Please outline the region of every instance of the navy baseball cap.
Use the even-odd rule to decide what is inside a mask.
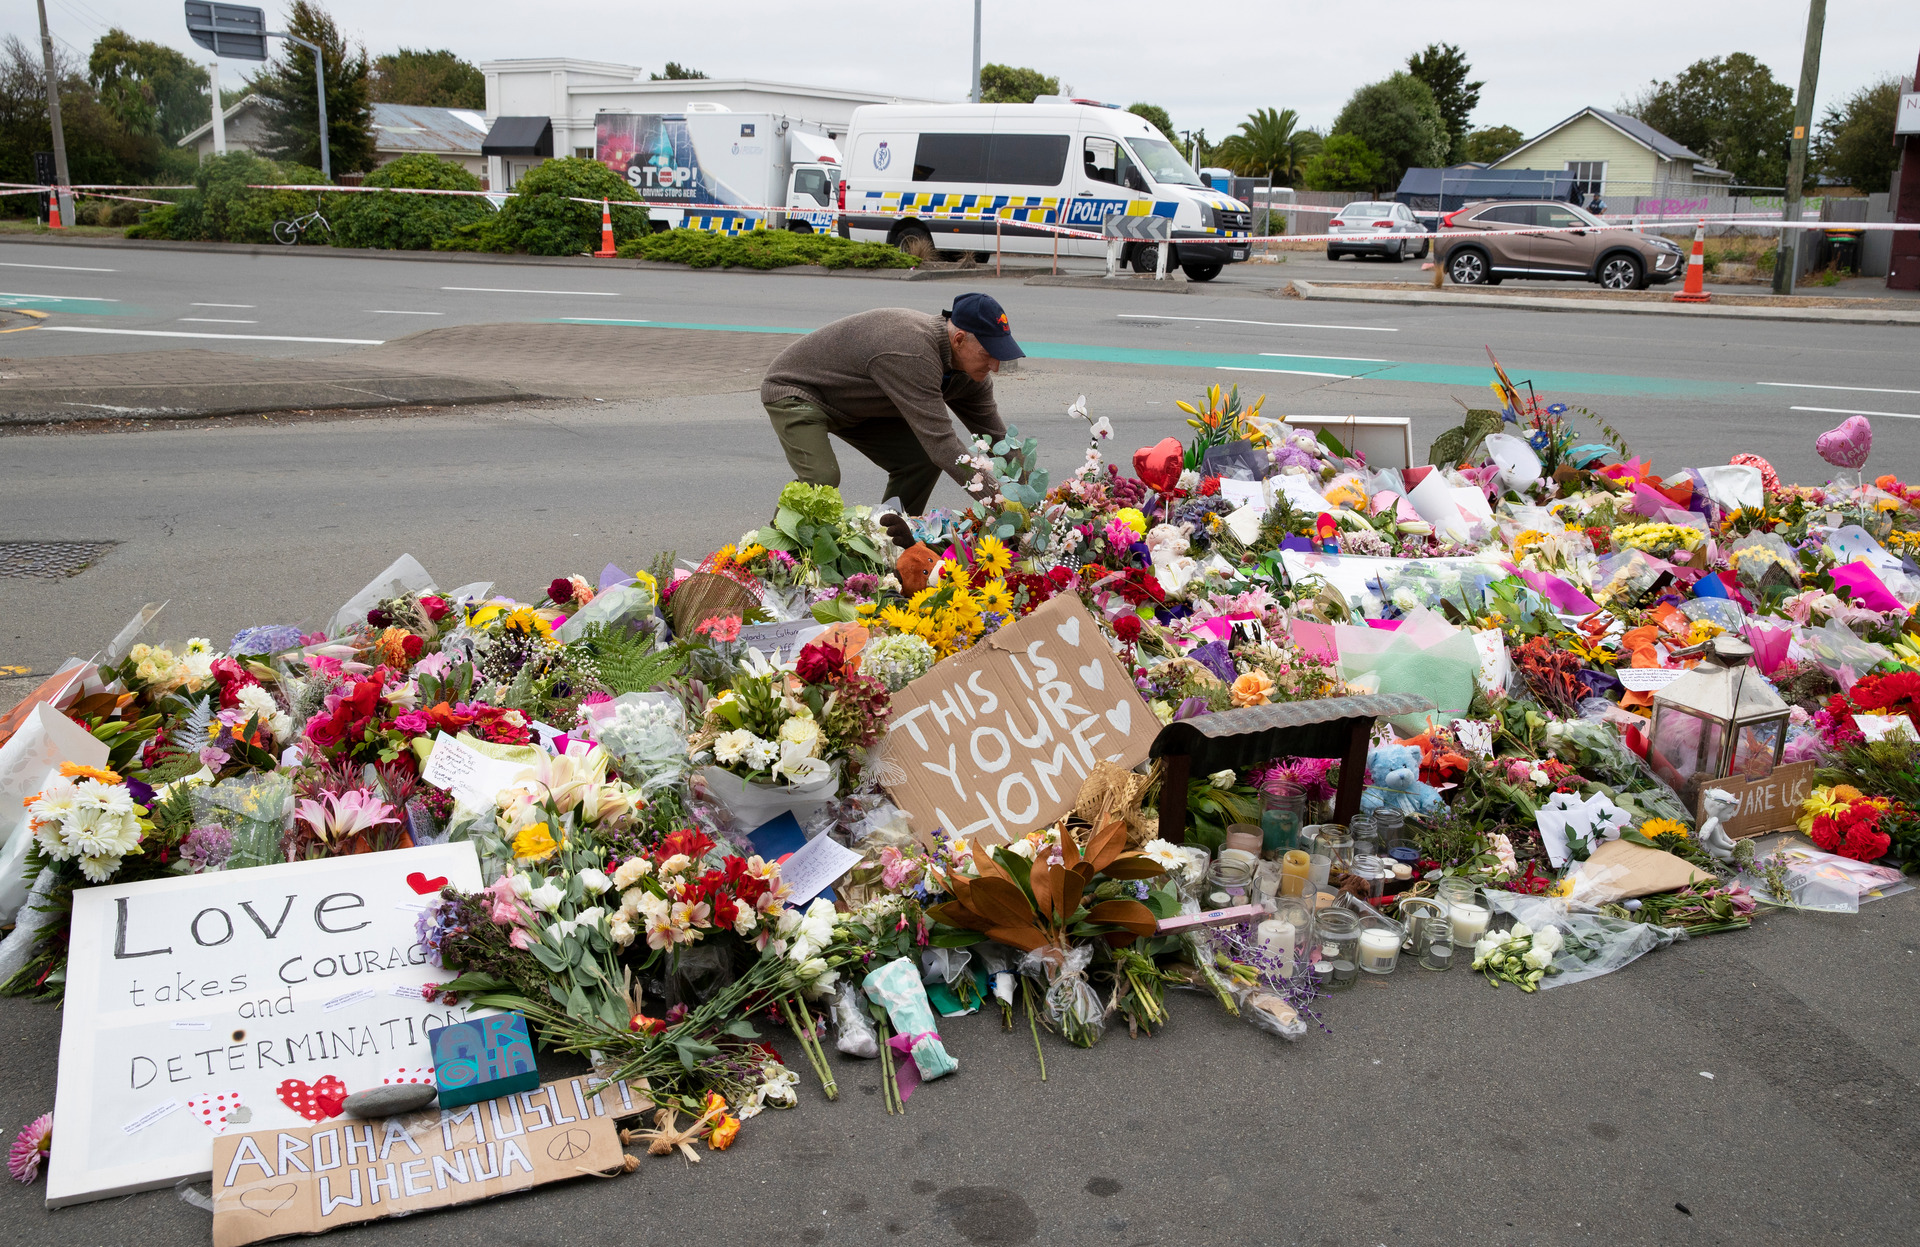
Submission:
[[[1005,362],[1025,357],[1025,353],[1012,336],[1007,315],[998,301],[986,294],[969,293],[957,296],[948,315],[952,324],[975,337],[994,359]]]

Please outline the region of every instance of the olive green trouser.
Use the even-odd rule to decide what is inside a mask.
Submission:
[[[841,421],[805,399],[787,398],[765,405],[777,437],[796,478],[805,483],[838,486],[842,476],[830,436],[841,438],[889,474],[884,498],[898,498],[907,515],[923,514],[943,470],[932,463],[912,429],[902,417]]]

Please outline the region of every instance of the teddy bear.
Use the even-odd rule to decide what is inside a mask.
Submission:
[[[1361,808],[1363,812],[1371,812],[1385,808],[1398,810],[1407,814],[1427,814],[1438,808],[1441,803],[1440,791],[1418,779],[1423,754],[1418,746],[1394,744],[1377,746],[1369,751],[1367,760],[1370,782],[1362,795]]]

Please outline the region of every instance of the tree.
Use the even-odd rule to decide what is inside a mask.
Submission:
[[[1438,167],[1446,162],[1452,140],[1431,89],[1421,80],[1404,71],[1357,89],[1336,119],[1332,134],[1353,134],[1382,161],[1374,185],[1396,186],[1409,167]]]
[[[1136,103],[1128,107],[1127,111],[1144,119],[1161,131],[1166,138],[1178,148],[1183,145],[1167,111],[1158,105],[1146,103]]]
[[[1408,58],[1408,72],[1428,86],[1448,130],[1450,143],[1448,160],[1456,162],[1469,158],[1464,154],[1470,117],[1478,102],[1483,81],[1466,81],[1473,68],[1457,45],[1435,43]]]
[[[1318,154],[1308,161],[1305,176],[1307,187],[1312,190],[1373,192],[1383,184],[1384,159],[1353,133],[1337,133],[1327,138]]]
[[[1746,52],[1696,61],[1673,80],[1656,80],[1621,110],[1733,174],[1738,182],[1754,186],[1781,186],[1785,180],[1793,123],[1793,91],[1786,85],[1775,81],[1769,69]]]
[[[323,48],[330,155],[333,173],[369,171],[376,165],[369,81],[371,69],[365,49],[350,50],[331,16],[310,0],[295,0],[286,19],[288,32]],[[251,80],[252,89],[263,98],[267,139],[262,153],[276,160],[314,167],[321,165],[318,118],[318,82],[312,50],[287,42],[279,56],[270,62]]]
[[[208,72],[172,47],[137,39],[116,27],[95,42],[88,62],[88,76],[103,106],[131,135],[152,137],[169,146],[211,119]]]
[[[981,103],[1032,103],[1040,95],[1060,94],[1059,78],[1045,75],[1035,69],[997,64],[982,65],[980,72]]]
[[[446,108],[485,109],[485,77],[477,66],[459,57],[450,50],[417,50],[402,47],[398,52],[380,55],[371,63],[370,97],[373,102]]]
[[[164,156],[155,140],[135,138],[103,105],[77,63],[62,51],[56,51],[56,70],[71,178],[75,183],[136,181],[160,171],[153,162]],[[33,152],[52,150],[42,50],[10,34],[0,46],[0,180],[35,183]],[[31,215],[37,210],[33,196],[8,196],[3,201],[7,211]]]
[[[458,233],[473,240],[471,249],[544,255],[579,255],[595,250],[601,239],[601,211],[597,204],[580,200],[608,200],[617,246],[649,231],[647,208],[623,177],[593,159],[567,157],[543,161],[515,184],[515,194],[502,208],[475,227],[463,228]],[[445,249],[470,249],[462,242]]]
[[[1467,135],[1457,160],[1486,164],[1492,164],[1518,148],[1525,141],[1523,133],[1510,125],[1477,129]]]
[[[1888,191],[1900,158],[1894,135],[1902,83],[1890,75],[1857,91],[1842,104],[1830,107],[1823,118],[1813,144],[1812,155],[1822,173],[1866,195]]]
[[[1302,176],[1308,160],[1320,150],[1322,139],[1313,130],[1298,129],[1298,116],[1294,109],[1257,109],[1239,125],[1238,132],[1224,139],[1217,150],[1219,157],[1237,174],[1249,176],[1270,176],[1278,183],[1291,183]]]
[[[435,241],[454,238],[460,227],[482,222],[493,214],[486,201],[476,196],[400,195],[357,193],[337,197],[345,202],[330,206],[331,241],[335,246],[393,249],[431,249]],[[483,189],[479,180],[458,164],[424,153],[399,157],[368,174],[362,186],[474,191]]]
[[[663,73],[648,75],[651,81],[707,80],[707,76],[704,72],[670,61],[665,64]]]

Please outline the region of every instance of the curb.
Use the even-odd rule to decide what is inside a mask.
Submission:
[[[252,385],[220,383],[204,386],[41,386],[7,392],[5,411],[0,411],[0,431],[103,419],[176,420],[295,411],[361,410],[419,406],[456,407],[539,401],[551,397],[495,382],[427,375],[411,377],[391,374],[378,377],[356,375],[335,381],[309,380]]]
[[[1920,311],[1694,305],[1564,299],[1542,296],[1439,293],[1435,291],[1346,290],[1293,278],[1292,290],[1305,300],[1507,308],[1568,313],[1595,313],[1765,320],[1780,322],[1817,322],[1892,325],[1920,325]]]
[[[726,274],[856,277],[879,280],[905,280],[918,269],[829,269],[813,264],[771,269],[741,267],[700,269],[688,265],[632,259],[602,259],[586,256],[538,256],[449,251],[410,251],[337,247],[318,245],[274,246],[191,241],[95,238],[54,239],[35,235],[0,235],[0,245],[17,244],[233,255],[253,258],[270,256],[340,257],[405,262],[443,262],[540,267],[562,267]]]

